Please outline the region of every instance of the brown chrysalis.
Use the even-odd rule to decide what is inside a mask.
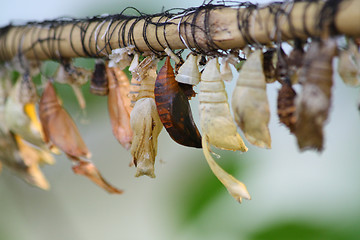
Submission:
[[[130,89],[130,84],[128,79],[125,73],[115,66],[114,68],[106,68],[106,70],[109,82],[108,107],[109,114],[111,122],[113,134],[123,147],[128,150],[130,149],[133,135],[130,124],[130,113],[132,109],[130,106],[131,102],[128,96]]]
[[[58,147],[68,155],[75,158],[84,157],[89,158],[91,154],[85,144],[75,124],[68,113],[63,109],[56,95],[55,90],[51,82],[48,81],[42,96],[39,104],[40,120],[42,124],[44,130],[45,140],[46,143],[50,143]]]
[[[171,138],[176,142],[182,145],[192,147],[201,148],[201,136],[194,122],[188,100],[186,96],[179,86],[176,80],[175,81],[174,71],[171,65],[169,56],[167,58],[164,65],[159,72],[156,79],[154,92],[155,94],[155,100],[160,119]]]
[[[108,79],[106,73],[105,66],[105,62],[102,60],[98,60],[95,65],[95,69],[94,71],[91,79],[90,90],[91,93],[96,95],[103,96],[107,95],[109,91],[108,84]]]
[[[289,128],[292,133],[295,131],[296,118],[295,115],[295,101],[296,93],[292,87],[291,84],[287,83],[283,83],[278,93],[277,104],[277,113],[279,117],[280,122],[282,123]]]

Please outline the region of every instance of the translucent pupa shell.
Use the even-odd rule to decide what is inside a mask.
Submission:
[[[150,63],[146,77],[141,80],[141,87],[138,100],[137,100],[133,109],[130,115],[130,122],[133,133],[133,138],[131,148],[131,153],[133,157],[133,164],[137,167],[136,177],[146,175],[150,177],[155,177],[154,168],[155,159],[157,152],[157,138],[163,126],[158,114],[154,98],[154,88],[156,77],[156,59],[155,62]]]
[[[86,104],[81,88],[82,84],[83,86],[90,78],[91,80],[92,72],[88,70],[83,68],[75,67],[72,63],[68,62],[64,62],[66,63],[60,65],[58,69],[55,77],[55,81],[63,84],[67,84],[71,86],[73,90],[78,102],[81,109],[85,109],[86,105]]]
[[[180,68],[177,75],[175,77],[176,81],[182,83],[193,85],[197,85],[199,83],[200,79],[200,74],[197,63],[198,59],[197,55],[189,54],[188,58]]]
[[[348,49],[344,50],[341,51],[339,55],[338,68],[338,72],[344,83],[350,86],[356,87],[360,86],[360,53],[355,43],[350,39],[348,42]]]
[[[160,70],[155,83],[155,100],[160,119],[172,139],[176,142],[182,145],[192,147],[201,148],[201,136],[194,122],[188,100],[185,94],[179,86],[178,82],[175,81],[174,70],[170,63],[170,58],[168,57],[165,62],[164,66]]]
[[[111,67],[117,67],[121,70],[122,70],[126,67],[129,66],[132,60],[132,55],[134,52],[135,46],[132,45],[130,46],[122,48],[114,49],[113,48],[112,52],[109,56],[110,61],[109,62],[108,66]]]
[[[231,115],[224,83],[221,79],[219,69],[219,65],[216,58],[213,58],[207,63],[201,77],[199,99],[200,103],[199,107],[200,111],[200,123],[203,135],[207,135],[208,142],[218,148],[235,151],[238,150],[245,152],[247,148],[237,132],[237,128]]]
[[[236,122],[243,132],[246,138],[251,144],[264,148],[271,148],[271,140],[268,126],[270,118],[270,113],[266,90],[266,82],[263,70],[262,62],[263,62],[261,49],[255,51],[251,54],[243,65],[239,73],[236,86],[233,93],[232,100],[232,106]]]
[[[42,96],[40,100],[39,107],[40,120],[42,124],[44,130],[45,142],[54,145],[60,149],[73,159],[83,157],[90,158],[91,154],[85,144],[75,124],[68,113],[63,109],[56,95],[55,90],[51,82],[49,80],[46,85]]]
[[[229,174],[225,171],[215,162],[210,153],[209,147],[208,144],[207,136],[206,136],[202,138],[202,142],[203,152],[206,159],[210,167],[214,174],[226,188],[231,195],[240,203],[242,202],[242,198],[249,200],[251,199],[250,195],[247,190],[246,186],[231,175]]]
[[[336,41],[330,38],[322,41],[312,41],[308,50],[305,55],[303,68],[300,70],[299,80],[303,87],[301,92],[295,100],[296,108],[296,120],[297,118],[295,132],[300,150],[313,149],[320,151],[323,149],[323,127],[328,117],[328,113],[331,102],[331,89],[333,84],[332,75],[332,60],[337,52]]]
[[[113,133],[116,138],[125,149],[129,150],[130,148],[133,134],[130,125],[130,113],[132,109],[130,106],[131,102],[128,96],[130,89],[130,84],[128,79],[126,75],[123,71],[116,67],[112,68],[108,68],[106,69],[109,82],[108,107],[109,114]]]
[[[95,69],[94,71],[91,79],[90,90],[91,93],[96,95],[103,96],[107,95],[109,91],[108,84],[108,79],[106,73],[105,66],[105,62],[102,60],[97,60],[95,65]]]
[[[42,127],[37,116],[35,102],[26,102],[26,99],[30,100],[34,98],[29,96],[35,91],[30,90],[31,94],[27,94],[25,93],[31,85],[27,85],[22,83],[23,79],[20,80],[18,80],[13,88],[10,92],[10,95],[7,99],[5,107],[5,121],[7,126],[12,132],[17,134],[21,136],[24,140],[41,148],[46,149],[46,144],[45,146]],[[25,85],[25,89],[21,88]]]

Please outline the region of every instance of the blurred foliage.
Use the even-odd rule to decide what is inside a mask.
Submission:
[[[360,239],[359,230],[355,229],[345,229],[345,231],[340,231],[331,226],[322,227],[310,222],[294,221],[284,221],[275,224],[271,226],[260,229],[247,239],[252,240],[314,240],[353,240]]]

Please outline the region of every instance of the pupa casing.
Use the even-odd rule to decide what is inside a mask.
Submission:
[[[199,69],[197,64],[198,58],[196,55],[191,54],[190,53],[188,57],[182,66],[180,68],[177,75],[175,77],[176,81],[182,83],[193,85],[197,85],[199,83],[200,79],[200,74]]]
[[[201,77],[199,99],[200,103],[199,107],[200,111],[200,122],[202,133],[207,135],[208,142],[218,148],[229,150],[239,150],[245,152],[247,148],[241,138],[237,131],[235,123],[231,115],[224,83],[221,79],[221,76],[219,70],[219,65],[216,58],[213,58],[207,63]]]
[[[186,96],[180,88],[178,84],[175,80],[174,71],[170,63],[170,58],[168,57],[164,65],[160,70],[155,83],[155,101],[160,118],[166,130],[174,141],[182,145],[192,147],[201,148],[201,136],[194,122],[188,100]]]
[[[310,46],[304,58],[304,64],[299,75],[299,80],[302,85],[302,90],[295,101],[296,107],[296,120],[297,118],[295,132],[300,150],[313,149],[320,151],[323,149],[323,127],[328,117],[328,114],[331,102],[331,90],[333,82],[332,77],[332,58],[337,54],[336,40],[331,38],[324,40],[311,42]]]
[[[243,132],[246,138],[251,144],[264,148],[271,148],[271,139],[268,127],[270,117],[270,113],[266,90],[266,83],[265,76],[263,72],[262,57],[262,50],[258,49],[249,56],[239,73],[236,86],[233,93],[232,100],[232,106],[236,122]]]

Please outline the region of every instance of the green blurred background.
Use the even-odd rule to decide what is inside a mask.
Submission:
[[[118,196],[108,194],[83,177],[72,174],[70,161],[63,156],[57,157],[57,164],[43,169],[51,185],[51,190],[47,192],[29,186],[5,170],[0,176],[0,240],[61,240],[65,239],[84,240],[106,239],[111,240],[123,239],[127,240],[204,239],[257,239],[360,239],[360,116],[356,106],[360,89],[346,87],[335,72],[335,80],[330,120],[325,129],[326,140],[324,153],[306,152],[300,154],[294,137],[290,135],[287,129],[279,124],[276,112],[276,100],[279,84],[268,85],[268,94],[272,113],[270,125],[273,149],[265,150],[250,146],[248,152],[243,154],[223,151],[215,151],[223,157],[218,160],[219,164],[246,184],[253,199],[240,205],[228,193],[211,172],[200,150],[182,147],[173,142],[163,129],[159,139],[159,147],[156,165],[156,180],[146,177],[134,178],[135,169],[128,167],[132,155],[121,147],[112,135],[105,97],[92,96],[88,92],[88,84],[83,88],[88,106],[85,112],[80,111],[69,86],[57,86],[66,108],[76,121],[85,140],[93,155],[92,159],[108,180],[126,192]],[[92,0],[70,1],[14,0],[1,3],[0,24],[5,26],[12,20],[40,20],[66,16],[82,17],[106,13],[118,13],[127,6],[133,6],[146,13],[158,13],[164,8],[199,6],[203,1],[147,1],[143,0],[129,1]],[[198,99],[191,102],[195,119],[198,123]],[[230,97],[235,81],[226,86]]]

